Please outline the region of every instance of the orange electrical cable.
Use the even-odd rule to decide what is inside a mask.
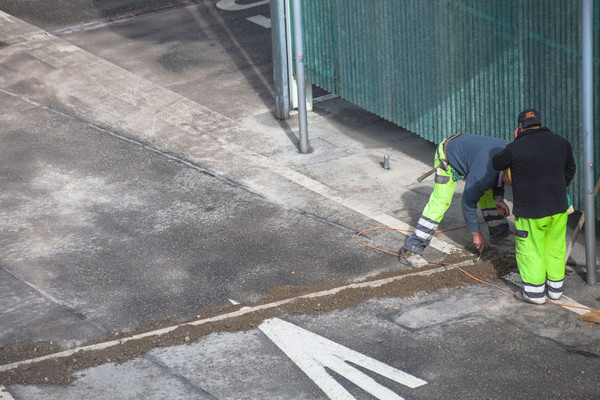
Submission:
[[[373,230],[384,229],[410,233],[414,230],[409,230],[397,228],[385,227],[373,227],[360,232],[356,235],[356,239],[360,244],[391,255],[398,256],[398,253],[392,253],[387,251],[367,244],[359,240],[358,237],[367,232]],[[434,231],[436,233],[442,233],[464,228],[467,226],[465,225],[443,230]],[[480,224],[482,223],[484,222],[480,222]]]
[[[456,265],[450,263],[434,262],[429,262],[432,263],[444,265],[449,265],[457,269],[469,277],[476,281],[495,288],[510,294],[514,294],[516,293],[504,288],[503,288],[482,280],[472,275],[462,268]]]
[[[374,227],[362,231],[357,234],[355,239],[359,243],[367,247],[398,257],[399,253],[393,253],[385,250],[365,243],[359,240],[358,237],[369,231],[382,229],[403,232],[413,232],[413,230],[407,230],[398,228],[384,227]],[[457,269],[469,277],[476,281],[503,291],[514,296],[516,293],[482,280],[472,275],[457,265],[450,263],[436,262],[430,261],[431,264],[439,264],[445,266],[450,266]],[[556,305],[592,311],[595,311],[589,307],[581,306],[571,305],[550,301],[546,301],[546,303]],[[466,225],[434,232],[439,233],[446,232],[466,227]]]

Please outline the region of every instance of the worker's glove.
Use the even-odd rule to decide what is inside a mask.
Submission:
[[[510,210],[508,206],[503,200],[500,200],[496,202],[496,208],[499,216],[506,217],[510,215]]]
[[[481,232],[477,232],[479,233],[473,233],[473,243],[475,247],[479,252],[480,253],[482,253],[484,246],[484,242],[485,244],[484,238]]]

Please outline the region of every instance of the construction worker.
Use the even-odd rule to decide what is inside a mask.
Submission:
[[[495,171],[491,164],[491,156],[504,149],[508,142],[502,139],[468,134],[456,134],[439,144],[434,157],[435,180],[433,192],[413,232],[399,252],[399,261],[411,267],[421,267],[429,264],[421,255],[429,243],[451,202],[458,181],[463,176],[466,180],[462,198],[462,210],[468,228],[472,234],[474,247],[481,253],[484,247],[484,238],[479,228],[477,213],[478,203],[488,225],[491,240],[495,243],[500,242],[511,234],[506,218],[510,213],[509,208],[503,200],[504,190],[501,172]]]
[[[526,109],[518,115],[518,127],[514,132],[515,140],[492,158],[493,167],[497,170],[509,170],[508,176],[512,181],[514,203],[513,212],[515,216],[515,246],[516,260],[523,284],[523,290],[516,293],[515,299],[536,304],[546,303],[546,292],[550,299],[557,300],[562,294],[564,290],[567,215],[568,203],[566,189],[574,176],[576,169],[571,144],[564,138],[543,127],[539,113],[533,109]]]

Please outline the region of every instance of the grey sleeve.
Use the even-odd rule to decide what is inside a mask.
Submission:
[[[478,219],[477,214],[477,205],[480,198],[483,193],[476,187],[472,184],[468,178],[464,190],[461,203],[464,216],[466,224],[469,229],[471,233],[476,233],[480,231]]]

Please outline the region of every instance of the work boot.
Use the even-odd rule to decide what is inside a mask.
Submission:
[[[544,298],[536,299],[531,298],[525,294],[522,290],[519,290],[519,291],[515,293],[513,297],[518,301],[520,302],[538,305],[543,305],[546,301],[545,295]]]
[[[399,260],[401,263],[413,268],[417,268],[424,267],[430,264],[419,254],[406,249],[402,248],[399,253]]]

